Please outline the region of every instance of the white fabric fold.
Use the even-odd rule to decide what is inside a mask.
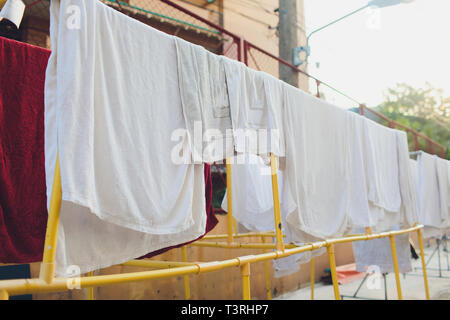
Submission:
[[[395,130],[397,140],[397,144],[399,175],[399,184],[402,203],[401,208],[401,214],[402,216],[400,226],[406,228],[414,226],[419,221],[419,207],[415,182],[415,173],[412,168],[409,155],[407,135],[404,131]]]
[[[449,205],[448,205],[450,198],[450,186],[448,178],[448,171],[449,167],[448,165],[448,161],[437,156],[435,156],[437,174],[437,178],[439,191],[440,209],[440,213],[442,222],[442,230],[450,226]]]
[[[50,201],[57,152],[61,163],[62,203],[57,245],[56,274],[63,277],[73,264],[82,273],[124,262],[161,248],[193,240],[204,233],[206,221],[203,165],[174,164],[171,151],[179,145],[185,149],[187,142],[184,136],[181,141],[171,141],[172,133],[180,128],[186,130],[179,91],[175,42],[174,38],[132,19],[97,1],[69,0],[53,0],[50,9],[50,32],[53,51],[50,58],[46,75],[45,128],[45,147],[47,194]]]
[[[271,152],[278,156],[284,157],[285,153],[281,107],[283,103],[282,82],[266,73],[250,69],[243,64],[222,56],[222,59],[225,69],[230,104],[232,125],[236,152],[241,153],[247,153],[264,156]]]
[[[377,221],[373,231],[377,232],[387,230],[396,225],[400,225],[402,221],[401,208],[402,200],[400,190],[398,148],[397,141],[396,130],[388,128],[371,120],[366,118],[365,123],[367,130],[367,134],[365,144],[368,153],[373,159],[370,163],[374,165],[368,169],[374,171],[368,175],[374,180],[369,183],[370,188],[368,192],[369,206],[371,213],[371,217]]]
[[[221,161],[234,154],[233,137],[231,122],[230,107],[224,68],[221,57],[210,52],[200,46],[188,42],[179,38],[175,38],[177,51],[178,73],[183,112],[186,120],[190,145],[192,152],[192,160],[197,163]]]
[[[445,221],[441,214],[441,210],[439,186],[437,174],[437,169],[435,156],[429,154],[424,152],[420,152],[417,157],[418,177],[417,185],[419,209],[419,223],[424,225],[423,237],[427,238],[435,236],[441,236],[443,224]]]
[[[389,238],[383,238],[365,241],[359,241],[353,242],[353,249],[356,266],[356,271],[361,272],[366,272],[369,266],[374,267],[381,273],[389,273],[394,272],[392,251]],[[404,273],[411,271],[411,255],[409,239],[409,234],[403,234],[395,237],[396,250],[399,268],[399,272]],[[398,230],[398,226],[390,229],[393,230]]]
[[[291,233],[294,241],[301,243],[314,241],[320,239],[328,239],[342,236],[348,228],[348,214],[350,194],[350,168],[349,137],[347,127],[349,116],[347,111],[339,108],[306,93],[294,87],[284,84],[285,93],[284,120],[286,148],[285,191],[282,197],[291,196],[297,206],[296,210],[287,215],[287,227]]]

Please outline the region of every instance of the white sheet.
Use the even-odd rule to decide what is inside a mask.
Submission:
[[[415,183],[415,173],[411,167],[408,146],[407,134],[403,131],[395,130],[397,138],[397,145],[399,169],[399,183],[402,202],[401,209],[401,214],[402,216],[400,226],[406,228],[414,226],[419,221],[419,207]]]
[[[394,272],[393,263],[392,252],[389,238],[373,239],[375,240],[353,242],[353,249],[356,266],[356,271],[361,272],[366,272],[369,266],[378,266],[381,273],[389,273]],[[395,241],[399,268],[399,272],[404,273],[411,271],[411,254],[409,240],[409,234],[404,234],[395,237]],[[399,229],[397,228],[392,228],[392,230]]]
[[[202,47],[188,42],[179,38],[175,38],[177,54],[179,83],[182,103],[193,157],[193,161],[197,163],[221,161],[234,155],[233,135],[231,123],[230,107],[223,63],[221,57],[211,53]]]
[[[396,225],[400,225],[402,221],[401,210],[401,203],[402,203],[400,190],[399,171],[398,148],[397,143],[396,130],[388,128],[366,118],[364,123],[367,127],[366,148],[369,148],[369,152],[373,157],[373,168],[374,172],[369,175],[375,180],[369,184],[373,187],[369,191],[368,198],[370,202],[369,207],[371,211],[371,217],[377,217],[377,222],[373,231],[382,231],[387,230]]]
[[[450,197],[450,185],[448,179],[448,161],[439,157],[435,156],[437,174],[437,178],[439,191],[440,209],[440,213],[442,221],[442,230],[450,226],[449,206],[448,205]]]
[[[286,147],[285,190],[283,196],[291,196],[298,208],[287,216],[288,227],[295,241],[301,243],[314,241],[320,239],[327,239],[342,236],[348,228],[348,213],[350,193],[350,164],[349,141],[347,126],[349,117],[348,112],[310,95],[294,87],[285,84],[285,101],[284,120]]]
[[[282,121],[281,109],[280,107],[283,103],[282,82],[266,73],[250,69],[243,64],[234,60],[222,57],[225,69],[230,103],[232,125],[235,142],[235,150],[239,153],[248,153],[258,155],[266,155],[270,152],[282,157],[285,155],[285,150]]]
[[[69,0],[53,0],[51,4],[50,32],[53,49],[46,74],[45,139],[47,194],[50,200],[56,155],[58,151],[60,161],[63,199],[57,245],[56,274],[63,277],[70,265],[77,265],[82,273],[120,263],[158,249],[192,240],[204,233],[206,220],[203,165],[175,165],[172,160],[172,150],[178,145],[185,147],[186,140],[172,142],[171,135],[176,129],[186,128],[178,88],[176,51],[174,38],[132,19],[97,1]]]
[[[423,233],[424,238],[427,238],[435,236],[440,236],[442,232],[441,228],[442,228],[444,221],[441,215],[440,204],[439,187],[437,175],[436,160],[434,156],[424,152],[420,152],[417,157],[418,175],[418,184],[417,188],[418,192],[419,214],[419,223],[425,225]]]

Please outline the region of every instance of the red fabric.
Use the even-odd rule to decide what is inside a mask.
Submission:
[[[343,265],[336,268],[338,283],[342,285],[348,283],[364,278],[365,274],[366,273],[361,273],[356,271],[356,263],[351,263],[353,264]]]
[[[44,153],[44,83],[46,66],[51,51],[0,37],[0,263],[25,263],[41,261],[45,236],[47,219]]]
[[[205,234],[197,239],[186,243],[166,248],[161,249],[148,254],[138,259],[149,258],[161,254],[169,250],[174,248],[178,248],[195,241],[200,239],[209,232],[217,225],[218,221],[215,215],[214,210],[212,203],[212,197],[213,193],[212,184],[211,172],[210,165],[206,164],[204,169],[205,175],[205,190],[206,204],[207,218]]]
[[[18,42],[0,37],[0,263],[28,263],[41,261],[43,250],[48,213],[47,208],[44,151],[44,93],[45,73],[50,51],[45,49]],[[212,183],[210,166],[205,164],[205,169],[207,221],[206,234],[214,228],[218,222],[212,204]],[[164,252],[174,247],[170,247],[150,253],[145,257],[150,257]]]

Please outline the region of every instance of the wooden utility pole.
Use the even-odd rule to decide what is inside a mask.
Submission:
[[[297,13],[297,0],[279,0],[279,54],[280,58],[292,63],[293,59],[293,48],[298,47]],[[298,87],[298,73],[289,67],[279,63],[279,78],[284,81],[294,86]]]

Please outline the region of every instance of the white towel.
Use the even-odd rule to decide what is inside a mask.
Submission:
[[[448,204],[450,199],[450,186],[448,178],[448,161],[437,156],[435,156],[437,174],[437,178],[439,190],[440,208],[440,213],[442,221],[442,228],[450,227],[450,223],[449,208]]]
[[[412,169],[409,155],[407,135],[404,131],[395,130],[397,138],[397,145],[399,168],[399,183],[402,202],[401,211],[402,216],[401,221],[401,227],[411,227],[418,223],[418,215],[419,208],[415,183],[415,176],[416,174],[415,169]]]
[[[236,164],[232,164],[232,174],[231,178],[232,184],[232,195],[233,217],[246,228],[254,232],[263,232],[275,229],[271,171],[271,167],[264,164],[263,159],[258,156],[250,154],[243,154],[237,156],[232,159]],[[294,202],[286,203],[280,200],[282,219],[284,221],[287,213],[292,211],[295,207]],[[283,171],[278,170],[278,181],[279,193],[282,194],[284,189],[284,182]],[[221,206],[223,210],[228,211],[227,202],[227,193],[226,191]]]
[[[377,222],[374,231],[383,231],[400,224],[402,220],[401,212],[401,199],[399,175],[399,166],[396,130],[388,128],[366,118],[364,123],[367,127],[366,148],[369,148],[368,153],[373,156],[373,168],[374,172],[368,175],[375,181],[369,183],[370,187],[368,196],[370,201],[369,206],[372,217],[377,217]]]
[[[249,153],[259,155],[266,155],[271,152],[278,156],[284,157],[285,153],[284,139],[282,122],[281,107],[283,103],[282,82],[266,73],[250,69],[243,64],[225,57],[222,57],[225,68],[227,84],[230,102],[231,117],[235,142],[235,150],[239,153]]]
[[[285,84],[285,102],[284,119],[286,146],[285,193],[281,196],[291,195],[297,206],[296,210],[287,215],[287,225],[295,241],[300,243],[343,236],[348,227],[348,213],[350,194],[350,158],[349,139],[347,127],[349,116],[348,112],[304,92],[294,87]]]
[[[263,159],[255,155],[249,154],[247,155],[239,155],[232,160],[236,163],[232,167],[232,196],[233,216],[237,221],[241,229],[244,228],[245,232],[263,232],[275,230],[273,198],[271,175],[271,168],[263,163]],[[311,256],[310,252],[302,253],[279,259],[273,261],[274,273],[275,277],[283,277],[299,271],[300,264],[308,262],[314,256],[323,254],[323,250],[317,250]],[[288,213],[294,211],[296,206],[292,199],[280,199],[282,226],[286,226],[286,217]],[[279,194],[284,194],[284,172],[278,169],[278,180]],[[285,237],[283,241],[290,244],[292,240],[288,229],[284,228]],[[226,191],[221,206],[223,210],[228,212],[227,197]]]
[[[381,273],[389,273],[394,271],[392,252],[389,237],[365,241],[359,241],[353,242],[353,249],[356,266],[356,271],[361,272],[366,272],[369,266],[378,266]],[[399,272],[404,273],[411,271],[411,255],[409,239],[409,234],[403,234],[395,237],[395,241],[399,268]],[[392,228],[392,230],[399,229],[396,227]]]
[[[349,139],[349,151],[351,156],[350,161],[350,185],[349,220],[349,224],[348,228],[351,230],[359,228],[374,227],[377,222],[377,218],[369,208],[368,194],[370,189],[374,189],[374,160],[370,149],[365,144],[368,133],[365,123],[365,118],[355,113],[349,112],[349,123],[347,127]]]
[[[368,144],[372,149],[372,153],[374,157],[376,186],[375,194],[369,194],[369,199],[373,204],[390,212],[400,212],[401,200],[399,179],[397,139],[395,130],[391,129],[366,118],[366,122],[368,130]]]
[[[57,245],[56,274],[64,277],[70,265],[77,265],[81,273],[124,262],[158,249],[192,240],[203,234],[206,224],[203,165],[175,165],[172,160],[172,149],[177,146],[170,136],[177,129],[185,127],[179,91],[175,42],[174,38],[132,19],[97,1],[69,0],[53,0],[50,9],[51,16],[50,29],[53,50],[50,58],[46,75],[46,93],[45,112],[46,138],[45,145],[47,194],[50,199],[57,152],[60,160],[63,199]]]
[[[234,154],[233,133],[231,128],[230,107],[223,63],[221,57],[211,53],[202,47],[176,37],[176,42],[179,80],[181,97],[186,124],[194,162],[199,163],[220,161]]]
[[[424,238],[427,238],[435,236],[440,236],[442,232],[441,229],[444,222],[441,212],[438,180],[437,173],[436,160],[434,156],[424,152],[420,152],[417,157],[418,175],[418,189],[419,217],[419,223],[425,225],[423,233]]]

